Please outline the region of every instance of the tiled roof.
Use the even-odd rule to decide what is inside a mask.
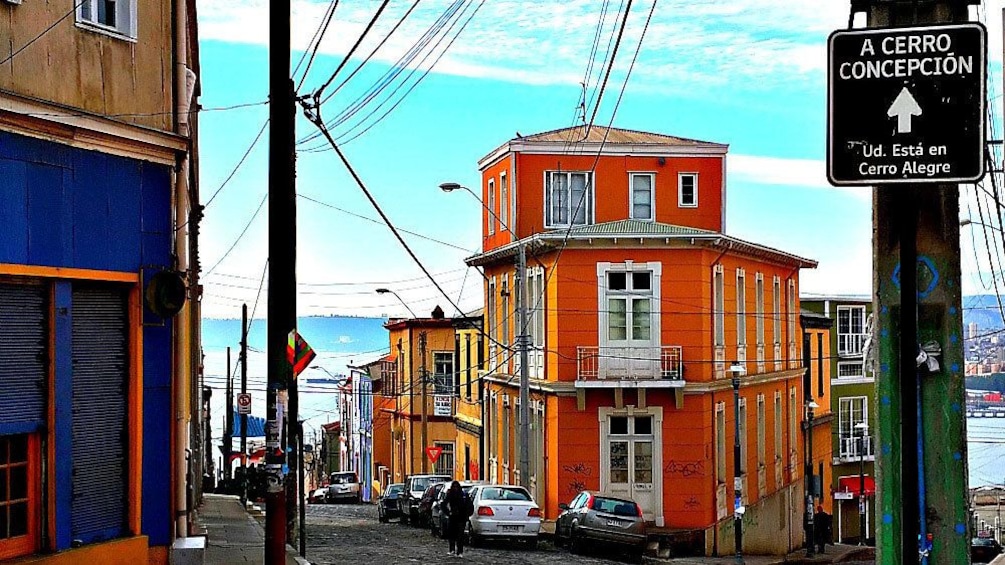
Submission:
[[[689,227],[646,221],[628,219],[588,225],[573,228],[569,233],[573,236],[580,236],[601,235],[605,236],[616,235],[637,235],[656,236],[664,235],[668,236],[709,235],[717,232]],[[564,236],[566,229],[557,230]]]
[[[513,141],[542,142],[585,143],[603,143],[606,133],[606,144],[647,144],[684,146],[717,145],[709,142],[661,134],[617,128],[608,128],[601,126],[588,127],[584,125],[553,130],[515,138]]]

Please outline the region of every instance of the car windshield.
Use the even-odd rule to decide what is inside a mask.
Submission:
[[[984,546],[993,547],[995,544],[994,540],[990,538],[972,538],[972,545],[979,546]]]
[[[331,475],[330,484],[350,484],[358,482],[355,473],[334,473]]]
[[[635,502],[603,497],[595,497],[591,506],[591,510],[622,516],[638,517],[637,507]]]
[[[388,487],[386,491],[386,496],[395,496],[399,494],[403,491],[403,484],[393,484]]]
[[[488,487],[482,490],[481,499],[486,500],[517,501],[530,501],[531,497],[527,491],[520,487]]]
[[[412,492],[421,491],[425,491],[432,483],[436,482],[440,482],[445,479],[441,477],[418,477],[412,479],[411,488]]]

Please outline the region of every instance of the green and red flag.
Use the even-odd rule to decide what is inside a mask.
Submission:
[[[317,355],[310,346],[294,328],[289,334],[288,339],[287,358],[292,367],[293,377],[295,378],[308,367],[311,362]]]

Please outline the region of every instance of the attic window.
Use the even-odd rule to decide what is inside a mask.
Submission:
[[[81,0],[78,5],[76,15],[78,25],[86,27],[95,31],[103,32],[117,36],[122,36],[132,39],[136,39],[136,0]]]
[[[698,207],[698,180],[697,182],[698,175],[695,173],[680,173],[678,177],[679,207]]]

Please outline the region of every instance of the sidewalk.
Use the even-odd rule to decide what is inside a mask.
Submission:
[[[245,510],[237,496],[210,494],[204,494],[203,503],[199,508],[197,522],[207,531],[207,546],[205,556],[205,565],[264,565],[264,530],[259,521]],[[300,557],[291,548],[287,547],[286,565],[310,565]]]
[[[827,546],[825,554],[806,557],[805,550],[796,551],[786,556],[744,556],[744,565],[819,564],[844,563],[850,561],[875,561],[875,548],[839,544],[832,546]],[[706,565],[711,564],[730,565],[735,564],[735,556],[714,557],[696,557],[661,559],[647,559],[647,563],[663,563],[677,565]]]

